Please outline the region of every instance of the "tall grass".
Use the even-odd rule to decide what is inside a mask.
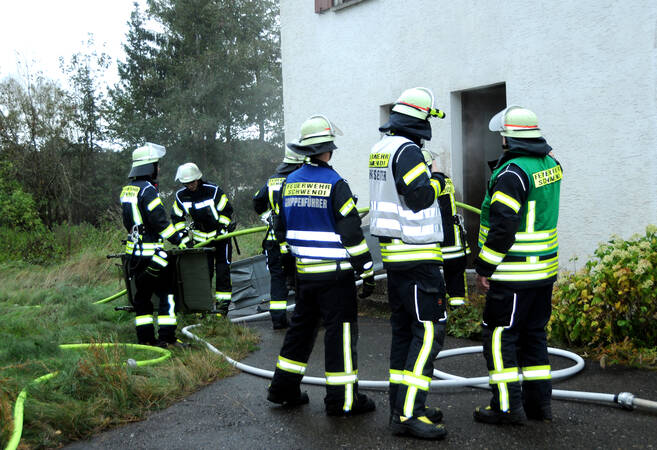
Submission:
[[[94,301],[108,296],[124,288],[115,265],[117,260],[107,260],[106,254],[120,252],[123,233],[116,226],[103,229],[83,225],[60,227],[52,230],[51,240],[62,253],[45,264],[42,258],[36,263],[14,259],[0,263],[0,315],[3,321],[0,334],[0,448],[4,448],[11,435],[13,423],[12,410],[18,393],[28,385],[22,446],[55,448],[72,440],[81,439],[106,428],[141,419],[150,411],[165,407],[214,380],[232,374],[234,369],[222,359],[200,347],[174,351],[174,357],[161,365],[127,369],[122,365],[127,358],[148,359],[147,353],[123,348],[99,348],[76,351],[61,349],[58,344],[105,342],[126,343],[135,342],[134,314],[114,310],[115,304],[126,304],[125,296],[109,304],[93,305]],[[199,333],[237,360],[256,347],[257,339],[247,328],[234,325],[224,319],[205,319]],[[59,375],[38,385],[29,385],[35,378],[56,371]],[[179,327],[198,322],[196,317],[179,317]]]
[[[241,254],[239,254],[233,241],[233,260],[236,261],[258,255],[262,253],[262,242],[265,236],[264,232],[258,232],[239,236],[236,238],[238,243],[239,249]],[[260,226],[259,224],[254,226]]]

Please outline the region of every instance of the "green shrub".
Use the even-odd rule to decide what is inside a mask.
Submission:
[[[0,242],[0,262],[16,261],[20,260],[31,264],[46,265],[61,261],[63,254],[63,249],[55,239],[52,233],[45,226],[41,225],[29,231],[22,230],[18,228],[0,227],[0,232],[4,238]]]
[[[30,232],[43,226],[38,214],[36,204],[31,194],[24,192],[15,178],[15,170],[12,164],[8,161],[0,161],[0,227],[16,228],[22,230]]]
[[[562,277],[555,286],[552,318],[549,328],[551,338],[575,346],[603,349],[609,349],[622,343],[624,350],[630,342],[636,349],[657,347],[657,329],[654,325],[657,315],[657,303],[655,299],[655,280],[657,276],[657,226],[651,225],[646,228],[645,236],[636,235],[627,240],[616,237],[598,247],[593,257],[579,272]]]
[[[479,294],[470,294],[469,299],[467,304],[455,310],[451,309],[449,313],[449,317],[447,321],[446,329],[448,334],[453,337],[478,340],[481,339],[481,325],[485,300],[485,295]]]

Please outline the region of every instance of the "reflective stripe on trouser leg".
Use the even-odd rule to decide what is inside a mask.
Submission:
[[[136,316],[135,321],[135,327],[151,325],[152,326],[154,322],[153,316],[151,315],[143,315],[141,316]]]
[[[309,300],[313,297],[305,292],[304,286],[300,286],[296,306],[290,326],[284,337],[284,341],[277,360],[276,369],[269,388],[270,392],[285,398],[297,398],[300,393],[300,383],[307,366],[307,362],[312,350],[318,325],[318,320],[315,309]]]
[[[287,301],[286,300],[282,301],[277,301],[271,300],[270,303],[270,309],[271,311],[275,311],[286,310],[287,305]]]
[[[276,246],[270,247],[269,245],[265,245],[265,250],[267,262],[267,267],[270,274],[270,293],[272,301],[280,301],[287,300],[288,294],[288,290],[286,282],[286,275],[284,271],[281,254],[277,242]]]
[[[153,316],[149,314],[144,315],[136,316],[135,321],[136,331],[138,342],[144,344],[153,344],[155,339],[154,334]]]
[[[215,300],[220,303],[224,301],[226,301],[230,302],[232,297],[232,292],[219,291],[215,291]]]
[[[389,401],[391,412],[394,407],[400,385],[403,384],[403,371],[401,370],[389,369]]]
[[[344,385],[344,396],[343,411],[347,412],[351,410],[353,406],[354,394],[354,385],[357,381],[357,371],[354,370],[353,365],[351,346],[351,324],[345,321],[342,325],[342,348],[344,372],[326,372],[326,377],[327,385],[335,386]]]
[[[175,311],[175,302],[173,294],[164,294],[160,296],[160,304],[158,310],[158,316],[157,320],[158,326],[158,340],[170,343],[176,342],[175,333],[177,322]]]
[[[414,365],[413,371],[404,371],[403,380],[403,384],[407,386],[406,396],[404,400],[403,413],[405,417],[412,417],[416,397],[418,389],[425,391],[429,391],[429,384],[431,379],[422,374],[424,368],[429,358],[434,340],[434,323],[429,321],[422,322],[424,329],[423,343]]]
[[[518,367],[504,368],[502,349],[502,337],[505,327],[496,327],[493,331],[491,339],[491,350],[494,367],[493,371],[489,372],[489,383],[493,389],[493,392],[497,391],[499,399],[499,409],[504,412],[509,411],[509,393],[507,384],[513,382],[518,382]]]
[[[165,313],[159,312],[157,320],[158,326],[173,326],[177,325],[177,321],[175,311],[175,305],[174,296],[170,293],[167,297],[167,304],[168,306]]]
[[[353,387],[355,382],[357,381],[357,376],[353,369],[353,365],[351,349],[351,332],[350,323],[343,323],[343,347],[345,371],[347,374],[352,373],[353,375],[345,386],[345,400],[344,411],[350,411],[353,405],[354,393]]]
[[[537,366],[523,367],[522,370],[523,380],[525,381],[548,380],[552,378],[551,373],[551,365],[540,365],[542,366]]]
[[[229,294],[232,290],[232,286],[230,273],[231,247],[230,242],[218,241],[215,247],[215,259],[214,263],[215,275],[215,291],[226,294]],[[224,298],[219,301],[230,301],[230,298]]]
[[[304,375],[306,370],[307,364],[302,362],[296,361],[283,357],[279,355],[276,366],[279,369],[286,372],[302,375]]]
[[[286,276],[282,266],[281,255],[278,242],[275,241],[264,245],[268,269],[270,274],[270,315],[274,326],[282,326],[286,324],[287,320],[287,316],[286,312],[287,304],[288,290],[286,282]]]

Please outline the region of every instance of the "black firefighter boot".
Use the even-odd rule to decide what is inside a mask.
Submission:
[[[523,416],[518,409],[505,412],[491,408],[491,406],[486,406],[485,408],[481,407],[476,408],[473,414],[474,420],[478,422],[490,424],[521,424],[523,420]]]
[[[220,317],[227,317],[231,300],[222,300],[218,302],[217,302],[215,306],[215,310],[217,311],[217,316]]]
[[[548,423],[552,421],[551,399],[552,387],[551,381],[539,380],[541,381],[524,381],[522,385],[522,400],[523,408],[528,419],[536,421],[542,421]]]
[[[287,319],[286,310],[279,310],[271,311],[270,309],[270,315],[272,319],[273,330],[287,329],[289,325]]]
[[[154,327],[151,323],[147,325],[141,325],[136,327],[136,332],[137,336],[138,344],[143,345],[153,346],[157,346],[157,342],[155,338],[154,331]]]
[[[374,401],[365,395],[360,393],[355,396],[351,409],[345,412],[341,405],[331,405],[325,401],[326,407],[326,414],[329,416],[352,416],[366,413],[374,411],[376,408]]]
[[[288,407],[293,407],[303,405],[309,403],[309,398],[307,392],[301,392],[300,385],[302,375],[288,373],[277,368],[271,383],[268,388],[267,400],[273,403],[279,404]]]
[[[294,394],[290,395],[286,395],[272,390],[270,385],[270,387],[268,390],[267,400],[273,403],[279,404],[288,407],[293,407],[303,405],[309,403],[309,398],[307,392],[301,392]]]
[[[433,407],[425,406],[425,415],[432,423],[436,424],[441,422],[443,418],[443,414],[439,407]]]
[[[393,414],[392,420],[390,426],[391,431],[395,435],[408,435],[424,439],[439,440],[444,439],[448,432],[442,424],[435,424],[425,416],[419,417],[406,417],[402,415]]]

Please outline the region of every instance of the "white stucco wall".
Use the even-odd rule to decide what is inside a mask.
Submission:
[[[657,190],[653,184],[657,176],[657,2],[648,0],[605,1],[506,1],[366,0],[340,10],[315,14],[312,0],[281,0],[282,51],[286,142],[296,139],[302,120],[315,113],[327,114],[346,134],[338,139],[332,164],[366,205],[368,200],[367,157],[370,148],[379,138],[380,105],[391,104],[405,87],[426,86],[434,91],[438,107],[447,111],[447,119],[433,122],[434,137],[429,146],[432,151],[446,150],[440,160],[455,178],[450,153],[453,133],[459,126],[459,114],[450,114],[455,92],[505,82],[508,104],[520,104],[535,111],[547,139],[564,168],[559,232],[563,265],[571,269],[570,257],[588,258],[599,243],[614,233],[624,236],[643,231],[647,223],[657,223]]]

